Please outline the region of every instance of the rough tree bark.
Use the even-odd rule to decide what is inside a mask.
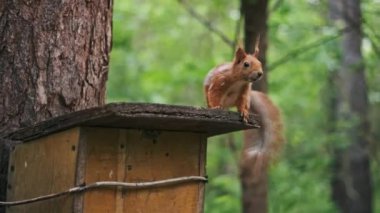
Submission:
[[[58,1],[13,1],[1,0],[0,9],[0,39],[1,43],[0,50],[0,100],[0,132],[28,125],[41,120],[73,111],[104,104],[105,84],[107,78],[108,64],[108,56],[111,46],[111,12],[112,1],[80,1],[76,0]]]
[[[20,1],[0,0],[0,136],[18,128],[27,126],[51,117],[86,108],[103,105],[105,101],[105,84],[107,79],[109,56],[111,45],[112,0],[84,1],[75,0],[57,1],[44,0],[36,1]],[[1,164],[4,170],[4,160]]]
[[[330,9],[335,11],[332,18],[343,20],[348,31],[343,35],[342,46],[342,61],[341,68],[337,74],[336,84],[338,92],[336,113],[337,125],[333,130],[338,131],[344,135],[343,140],[349,144],[347,148],[341,149],[336,149],[334,158],[332,184],[332,193],[333,199],[341,212],[360,213],[372,212],[372,196],[370,166],[368,144],[369,135],[368,108],[368,103],[364,64],[361,52],[361,43],[362,37],[360,0],[330,0]]]
[[[245,131],[244,136],[244,145],[240,168],[240,175],[242,191],[242,208],[244,213],[264,213],[268,211],[268,204],[267,197],[268,195],[267,168],[266,168],[258,173],[255,173],[253,165],[255,165],[255,159],[249,159],[245,157],[244,151],[250,147],[252,147],[255,142],[258,135],[258,130],[254,129],[254,130]],[[253,84],[253,89],[265,92],[267,91],[267,83],[268,71],[266,68],[267,35],[268,2],[267,0],[241,0],[242,9],[241,10],[244,17],[244,36],[245,48],[248,53],[253,53],[256,40],[256,38],[260,33],[260,42],[259,49],[260,47],[259,60],[262,62],[264,71],[264,77],[258,82]]]

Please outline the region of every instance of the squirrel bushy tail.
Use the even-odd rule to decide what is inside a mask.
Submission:
[[[267,95],[261,92],[255,91],[250,91],[250,112],[253,113],[258,114],[261,121],[261,126],[259,129],[247,130],[248,131],[245,135],[242,163],[242,166],[252,166],[252,163],[254,163],[254,171],[261,171],[263,167],[265,167],[277,156],[285,141],[283,133],[283,125],[280,111],[276,105],[271,101]]]

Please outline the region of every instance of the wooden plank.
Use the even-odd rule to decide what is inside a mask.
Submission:
[[[199,140],[200,145],[199,160],[199,170],[200,176],[206,176],[206,164],[207,158],[206,160],[207,154],[207,139],[206,135],[200,134],[199,135],[200,139]],[[203,213],[204,211],[205,187],[205,183],[200,183],[198,184],[199,190],[199,194],[198,211],[199,213]]]
[[[120,181],[125,181],[126,165],[126,151],[125,151],[127,143],[127,131],[122,129],[119,131],[119,135],[118,146],[119,146],[117,156],[118,156],[117,171],[117,180]],[[123,190],[117,190],[116,199],[116,206],[115,213],[122,213],[124,212],[124,195]],[[125,210],[126,213],[128,211],[126,210]]]
[[[199,134],[179,132],[154,132],[134,131],[130,130],[127,137],[126,162],[127,169],[126,176],[126,182],[137,182],[152,181],[185,176],[201,175],[203,168],[200,168],[200,159],[201,143]],[[128,209],[128,213],[151,212],[163,212],[168,213],[172,212],[191,213],[198,212],[199,186],[199,182],[194,182],[165,187],[125,191],[125,198],[124,209]]]
[[[76,169],[75,186],[81,186],[85,185],[85,178],[87,151],[87,135],[88,135],[85,129],[81,128],[79,130],[80,132],[78,146]],[[83,212],[84,198],[84,193],[79,193],[72,195],[74,196],[73,207],[73,213],[81,213]]]
[[[159,180],[177,177],[197,175],[204,175],[204,168],[206,137],[195,133],[148,131],[115,129],[103,128],[83,128],[82,132],[85,136],[86,144],[86,158],[85,175],[84,182],[88,184],[98,181],[114,181],[139,182]],[[97,189],[84,193],[83,212],[99,213],[104,212],[169,212],[199,212],[202,204],[199,204],[199,198],[203,199],[204,187],[204,183],[196,182],[158,188],[137,190]]]
[[[185,106],[178,106],[158,104],[112,103],[101,107],[83,110],[56,117],[38,124],[0,137],[16,140],[27,141],[62,130],[77,126],[106,127],[120,128],[143,129],[195,132],[206,134],[208,137],[219,134],[246,129],[257,128],[259,123],[257,115],[250,115],[249,124],[245,124],[238,113],[224,110],[209,109]]]
[[[44,195],[65,191],[74,186],[75,180],[75,170],[76,164],[77,146],[79,135],[79,128],[75,128],[60,132],[23,144],[18,144],[11,153],[8,179],[9,184],[7,198],[8,201],[12,201],[31,198]],[[62,212],[71,212],[73,200],[73,196],[65,196],[50,200],[17,206],[7,208],[8,213],[16,212],[19,213],[29,213],[52,212],[58,213]]]
[[[123,135],[125,130],[106,128],[83,128],[82,134],[85,134],[86,142],[86,161],[84,181],[88,184],[99,181],[115,181],[124,176],[124,171],[120,166],[119,152],[125,152],[120,148],[120,143],[124,143],[120,135]],[[83,212],[88,213],[95,213],[114,212],[118,209],[119,212],[121,208],[116,208],[116,199],[118,194],[117,189],[97,189],[85,192],[84,197]],[[122,174],[119,173],[121,169]]]

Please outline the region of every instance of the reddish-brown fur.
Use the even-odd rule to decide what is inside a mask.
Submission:
[[[254,55],[246,54],[240,47],[236,52],[234,62],[220,65],[211,70],[206,77],[204,83],[204,91],[208,107],[211,108],[219,108],[226,109],[235,105],[245,121],[247,121],[249,112],[256,112],[261,118],[261,128],[257,129],[251,130],[250,139],[245,142],[244,147],[243,158],[245,162],[254,162],[254,170],[257,171],[261,168],[266,166],[283,145],[284,141],[282,123],[279,109],[275,105],[266,94],[256,91],[251,91],[251,83],[259,79],[262,74],[262,69],[261,64],[256,57],[258,52],[257,47]],[[249,67],[244,67],[244,63],[249,63]],[[251,164],[245,164],[243,165],[251,166]]]
[[[244,121],[247,121],[249,113],[250,104],[249,104],[251,83],[259,79],[263,74],[261,62],[254,55],[247,54],[242,48],[238,48],[235,55],[234,61],[231,63],[221,65],[210,71],[205,80],[204,85],[204,90],[208,107],[211,108],[223,108],[223,109],[235,106],[241,114]]]

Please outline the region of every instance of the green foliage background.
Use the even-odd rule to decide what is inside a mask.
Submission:
[[[131,102],[149,102],[198,106],[205,106],[202,92],[203,78],[210,69],[218,64],[232,59],[232,49],[188,14],[177,1],[171,0],[148,1],[144,0],[116,0],[114,7],[113,32],[113,46],[107,92],[108,102],[122,101]],[[270,169],[270,212],[337,212],[330,198],[330,168],[332,147],[347,145],[335,136],[324,134],[328,125],[325,100],[332,92],[328,85],[328,73],[339,68],[340,61],[339,38],[312,49],[304,50],[297,57],[293,57],[266,73],[269,77],[270,96],[281,107],[286,127],[287,144],[280,161]],[[268,63],[269,67],[294,50],[312,42],[337,34],[337,29],[329,24],[327,2],[318,0],[299,1],[298,0],[280,1],[279,7],[274,7],[277,1],[270,1],[269,40]],[[206,204],[205,209],[207,213],[240,212],[241,199],[238,175],[239,152],[241,145],[241,137],[240,132],[226,136],[213,138],[209,144],[208,153],[207,169],[210,180],[206,190]],[[374,201],[380,200],[379,140],[380,120],[380,60],[374,49],[374,45],[380,46],[380,30],[376,29],[380,22],[380,1],[365,0],[361,2],[365,21],[364,30],[367,37],[363,39],[363,54],[365,59],[373,124],[373,158],[372,162],[374,187],[376,194]],[[192,7],[209,20],[229,37],[234,38],[235,25],[239,15],[239,1],[217,0],[212,1],[190,0]],[[380,212],[380,205],[376,203],[375,212]],[[231,144],[235,144],[238,150],[231,150]]]

